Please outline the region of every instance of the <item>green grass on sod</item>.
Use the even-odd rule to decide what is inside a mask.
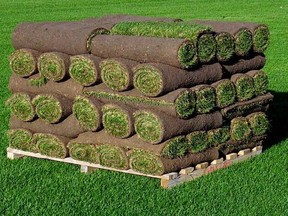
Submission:
[[[284,1],[257,0],[253,1],[244,0],[216,1],[186,1],[182,0],[170,1],[149,0],[145,1],[96,1],[81,0],[45,1],[7,1],[1,0],[0,39],[1,48],[0,57],[1,81],[0,108],[1,123],[0,128],[0,185],[0,215],[202,215],[288,215],[287,203],[288,199],[287,186],[288,182],[287,173],[288,162],[287,158],[288,146],[287,134],[288,122],[288,108],[287,104],[288,96],[288,80],[287,71],[288,65],[287,40],[288,30],[287,25],[288,19],[287,15],[288,9]],[[8,143],[6,132],[8,128],[9,112],[8,107],[4,107],[4,103],[11,93],[6,89],[10,74],[9,63],[6,58],[13,52],[10,39],[12,31],[16,24],[23,21],[78,20],[87,17],[100,16],[111,13],[124,13],[155,16],[179,17],[188,20],[199,18],[211,20],[219,20],[248,21],[266,23],[270,29],[270,45],[266,52],[268,59],[264,70],[269,75],[269,87],[275,98],[269,114],[272,118],[272,139],[269,144],[276,144],[257,157],[245,162],[214,173],[170,190],[165,190],[159,187],[160,180],[109,171],[99,170],[86,176],[79,172],[79,166],[71,165],[39,159],[27,158],[11,161],[6,158],[6,150]]]

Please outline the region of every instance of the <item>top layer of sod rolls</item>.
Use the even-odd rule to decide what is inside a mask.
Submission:
[[[160,37],[167,38],[179,38],[188,39],[192,41],[195,47],[190,47],[196,50],[200,62],[206,63],[211,61],[215,57],[216,49],[216,43],[212,34],[205,34],[211,31],[209,27],[195,24],[188,24],[180,22],[176,23],[152,22],[124,22],[114,25],[111,31],[112,34],[140,36]],[[193,58],[193,64],[197,64],[197,58]],[[186,50],[180,51],[185,55]],[[181,53],[179,56],[181,57]]]

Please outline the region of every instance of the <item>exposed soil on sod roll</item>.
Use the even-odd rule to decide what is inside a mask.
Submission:
[[[251,113],[261,111],[265,112],[268,110],[269,106],[273,99],[274,98],[272,94],[268,93],[267,94],[260,96],[257,97],[250,100],[241,102],[237,102],[225,108],[221,109],[221,112],[224,118],[227,119],[231,119],[240,116],[245,116]]]
[[[31,121],[34,119],[35,115],[35,109],[32,103],[32,100],[34,96],[34,94],[20,92],[18,93],[13,93],[8,99],[5,104],[10,108],[12,115],[23,121]]]
[[[81,85],[85,86],[89,86],[95,83],[99,83],[101,79],[100,73],[100,69],[99,64],[102,59],[96,56],[88,54],[85,54],[81,55],[71,56],[70,59],[69,74],[71,78]]]
[[[98,34],[105,34],[109,33],[109,29],[114,25],[109,23],[103,24],[98,22],[97,24],[93,23],[89,24],[90,23],[80,22],[75,21],[73,22],[46,22],[22,23],[16,26],[12,35],[12,44],[15,49],[26,48],[37,50],[41,52],[60,52],[65,53],[71,55],[75,55],[89,53],[89,49],[91,38]]]
[[[203,25],[211,26],[213,31],[215,31],[219,33],[222,32],[226,32],[234,36],[235,42],[234,40],[235,46],[235,53],[239,56],[244,56],[248,55],[253,46],[253,36],[251,31],[250,31],[247,23],[239,22],[231,22],[219,21],[199,20],[192,20],[193,23],[195,23]]]
[[[101,108],[103,115],[102,120],[103,126],[106,132],[111,135],[117,137],[121,138],[125,138],[129,137],[135,133],[134,126],[134,121],[133,112],[136,110],[131,107],[126,105],[121,105],[121,106],[114,104],[106,104]]]
[[[29,130],[21,129],[11,129],[7,131],[7,135],[8,139],[9,147],[16,148],[14,149],[19,149],[25,151],[34,152],[38,152],[35,143],[32,142],[32,139],[33,135]]]
[[[38,117],[42,119],[48,123],[56,123],[64,119],[72,113],[72,106],[73,102],[69,99],[59,95],[53,94],[41,94],[34,97],[32,102],[35,107],[36,115],[37,113]]]
[[[208,65],[204,65],[197,69],[192,71],[188,71],[177,68],[167,65],[159,63],[150,63],[148,64],[141,64],[136,66],[133,70],[135,74],[134,77],[134,85],[143,95],[151,97],[159,96],[172,91],[179,88],[190,87],[197,85],[197,84],[210,83],[220,80],[223,77],[221,65],[218,63]]]
[[[70,139],[66,137],[54,135],[53,134],[41,133],[35,133],[33,136],[32,142],[34,142],[40,154],[45,155],[52,157],[61,158],[66,158],[69,154],[68,150],[67,145]]]
[[[236,99],[236,90],[234,85],[233,82],[228,79],[223,79],[221,80],[216,82],[211,85],[213,88],[214,86],[216,97],[216,103],[217,107],[222,108],[226,107],[234,103]]]
[[[29,122],[24,122],[20,120],[13,116],[11,116],[10,121],[10,127],[11,129],[15,129],[22,128],[30,131],[33,133],[46,133],[73,138],[77,137],[79,134],[84,132],[84,131],[80,126],[78,122],[73,115],[71,115],[68,117],[60,123],[54,124],[48,124],[44,121],[40,119],[36,119],[35,121]]]
[[[255,91],[253,78],[245,74],[239,74],[241,73],[232,75],[231,80],[234,83],[236,91],[237,100],[240,101],[245,101],[250,99],[254,97],[255,95]]]
[[[183,89],[185,88],[178,89],[167,94],[156,98],[148,98],[144,96],[135,89],[123,92],[116,92],[109,89],[103,84],[98,85],[84,88],[83,93],[86,95],[96,98],[104,103],[111,103],[118,102],[124,104],[126,104],[139,109],[149,109],[153,108],[166,113],[173,116],[182,118],[186,119],[192,117],[195,111],[195,96],[193,92],[189,89]]]
[[[124,91],[132,88],[133,86],[133,73],[132,68],[138,64],[138,62],[126,59],[120,58],[109,58],[111,59],[107,59],[103,60],[100,64],[101,70],[101,78],[104,84],[111,89],[117,91]]]
[[[173,117],[162,112],[149,110],[139,110],[134,113],[135,121],[135,130],[138,136],[142,139],[153,144],[156,144],[178,135],[181,135],[189,133],[193,131],[211,129],[219,127],[222,125],[222,116],[220,112],[216,112],[209,114],[198,115],[190,119],[186,120],[181,119]]]
[[[189,40],[183,39],[161,38],[138,36],[107,35],[97,35],[92,39],[91,46],[91,52],[95,55],[104,58],[123,58],[137,61],[145,63],[153,62],[166,64],[180,68],[188,69],[196,65],[195,57],[197,60],[197,55],[196,50],[193,44]]]
[[[259,96],[267,93],[268,89],[269,82],[267,74],[265,72],[258,70],[253,70],[246,73],[246,74],[252,77],[254,82],[255,95]]]
[[[36,94],[45,94],[48,92],[52,94],[58,94],[73,100],[77,95],[81,95],[82,93],[83,86],[80,85],[71,79],[61,82],[48,81],[48,82],[40,87],[32,86],[31,86],[29,81],[30,81],[35,78],[39,76],[38,75],[34,75],[27,79],[19,77],[14,74],[12,74],[10,78],[8,88],[13,92],[26,92]]]
[[[216,105],[216,97],[215,90],[212,86],[208,85],[198,85],[190,89],[194,92],[195,92],[196,98],[196,112],[202,114],[212,112]]]
[[[29,49],[18,49],[20,50],[15,50],[9,57],[9,64],[11,71],[21,77],[28,77],[37,72],[37,60],[41,53],[35,50]]]
[[[224,69],[224,72],[229,76],[233,75],[231,74],[241,73],[245,73],[251,70],[258,70],[263,68],[265,64],[266,60],[265,56],[263,54],[261,55],[257,55],[243,59],[235,59],[229,62],[221,64]]]

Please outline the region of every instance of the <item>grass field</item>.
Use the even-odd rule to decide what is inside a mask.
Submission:
[[[18,0],[8,1],[0,0],[0,69],[1,73],[0,80],[0,121],[0,215],[288,215],[288,84],[288,44],[287,39],[288,7],[287,0],[272,1],[268,0],[226,0],[186,1],[182,0],[166,1],[147,0],[99,1],[82,0],[44,1]],[[270,113],[273,127],[270,144],[263,154],[251,160],[217,172],[197,180],[169,190],[159,188],[159,180],[113,172],[99,170],[92,174],[88,175],[81,174],[77,166],[29,158],[12,161],[6,159],[7,138],[5,134],[8,127],[9,111],[4,106],[4,102],[10,94],[7,85],[10,74],[7,57],[13,50],[10,40],[11,33],[16,24],[24,21],[75,20],[87,17],[98,16],[114,13],[121,13],[156,16],[179,17],[186,20],[194,18],[236,20],[262,22],[268,24],[271,32],[271,43],[266,53],[268,60],[265,68],[270,80],[270,89],[275,97]]]

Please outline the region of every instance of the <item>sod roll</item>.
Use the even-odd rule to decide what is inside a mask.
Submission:
[[[215,38],[217,46],[216,56],[217,60],[221,62],[225,62],[229,61],[234,57],[235,53],[235,41],[234,37],[230,34],[226,32],[220,32],[215,35]]]
[[[105,34],[109,33],[109,29],[113,26],[113,24],[105,23],[101,24],[100,22],[95,23],[75,22],[77,21],[71,22],[39,22],[22,23],[17,25],[13,32],[12,37],[12,44],[15,49],[28,48],[40,51],[41,52],[60,52],[65,53],[71,55],[75,55],[89,53],[91,40],[95,35],[100,34]]]
[[[209,148],[210,147],[210,143],[208,141],[208,135],[206,131],[195,131],[186,135],[188,141],[189,147],[190,152],[195,153],[197,153]]]
[[[38,117],[42,119],[48,123],[56,123],[62,120],[68,116],[72,113],[72,101],[62,96],[50,94],[41,94],[34,97],[32,103],[35,107],[36,115],[37,113]]]
[[[30,85],[30,81],[34,79],[37,79],[38,75],[34,75],[27,79],[12,74],[10,78],[8,88],[13,92],[25,92],[33,94],[47,94],[47,92],[54,94],[62,95],[64,97],[74,100],[74,99],[77,95],[81,95],[82,93],[83,86],[80,85],[75,82],[71,79],[61,82],[48,81],[47,83],[39,87]]]
[[[133,115],[134,109],[126,105],[121,105],[121,106],[114,104],[104,104],[101,110],[103,114],[102,119],[103,126],[106,132],[111,135],[117,137],[122,138],[126,138],[134,134],[135,133],[134,126],[134,120]]]
[[[264,112],[256,112],[251,114],[246,117],[247,118],[253,134],[255,136],[261,136],[266,135],[270,128],[270,123],[267,116]]]
[[[236,99],[236,90],[234,85],[233,82],[228,79],[223,79],[221,80],[216,82],[211,85],[213,88],[214,86],[216,97],[216,106],[220,108],[223,108],[228,106],[234,103]]]
[[[66,137],[58,136],[51,134],[40,133],[36,133],[33,135],[33,139],[32,142],[34,142],[40,154],[49,156],[50,157],[61,158],[65,158],[69,155],[67,145],[70,139]]]
[[[92,163],[99,164],[99,153],[97,148],[96,145],[92,144],[84,144],[73,140],[74,141],[70,141],[68,144],[69,153],[70,157],[76,160],[84,161]]]
[[[263,53],[267,48],[269,44],[270,33],[267,25],[262,24],[250,23],[246,23],[246,26],[252,31],[253,35],[253,51],[257,53]]]
[[[9,147],[22,150],[25,151],[33,152],[37,152],[37,149],[35,143],[32,142],[32,139],[33,135],[29,130],[23,129],[11,129],[7,131],[7,135],[8,139]]]
[[[210,129],[220,127],[222,124],[222,116],[220,112],[216,112],[209,114],[198,115],[190,119],[186,120],[176,118],[168,115],[158,111],[139,110],[134,113],[135,121],[135,130],[138,136],[145,141],[149,142],[153,144],[156,144],[178,135],[186,134],[193,131]]]
[[[240,116],[245,116],[251,113],[260,111],[264,112],[268,111],[269,105],[272,101],[273,99],[273,95],[269,93],[266,94],[261,96],[259,96],[250,100],[241,102],[237,102],[225,108],[221,109],[221,112],[224,118],[227,119],[231,119]]]
[[[31,121],[34,119],[35,115],[35,109],[32,103],[33,94],[21,93],[20,91],[19,93],[15,93],[10,96],[6,102],[6,104],[10,109],[13,116],[14,116],[20,120],[25,121]]]
[[[245,74],[234,74],[233,76],[232,74],[231,81],[234,83],[236,91],[237,99],[239,101],[245,101],[250,99],[254,97],[255,95],[255,91],[253,78]]]
[[[190,89],[194,92],[195,92],[196,98],[196,112],[202,114],[212,112],[216,105],[216,97],[215,90],[212,86],[206,85],[198,85]]]
[[[124,91],[132,88],[133,86],[133,73],[132,68],[138,64],[137,62],[131,60],[120,58],[109,58],[111,59],[107,59],[103,60],[100,64],[101,72],[101,78],[104,84],[109,88],[116,91]]]
[[[133,69],[134,73],[134,77],[133,80],[135,88],[140,91],[143,95],[151,97],[155,97],[169,92],[179,88],[191,87],[198,84],[209,83],[217,81],[222,78],[222,69],[220,64],[216,63],[208,65],[204,65],[198,69],[193,71],[188,71],[177,68],[159,63],[150,63],[148,64],[141,64],[137,66]]]
[[[19,50],[15,50],[9,57],[9,65],[12,72],[21,77],[28,77],[37,72],[37,60],[41,53],[38,52],[38,51],[30,49],[17,49]]]
[[[189,89],[182,88],[171,92],[165,95],[155,98],[148,98],[144,96],[135,89],[132,89],[128,91],[115,93],[117,92],[108,89],[105,85],[101,84],[99,85],[85,88],[82,92],[86,95],[97,99],[104,103],[109,103],[118,102],[122,104],[126,104],[135,108],[142,109],[156,109],[158,110],[179,118],[186,119],[191,118],[195,112],[195,105],[196,101],[195,98],[195,94]]]
[[[79,84],[85,86],[89,86],[100,82],[101,79],[100,72],[99,64],[102,59],[96,56],[95,56],[88,54],[82,54],[84,55],[79,55],[71,56],[70,59],[69,74],[71,78]]]
[[[100,129],[102,129],[102,113],[101,111],[102,103],[93,98],[89,98],[81,96],[77,96],[74,101],[73,104],[72,111],[73,109],[73,114],[79,123],[81,127],[85,130],[92,131],[96,131]]]
[[[92,39],[91,46],[91,52],[95,55],[104,58],[123,58],[141,62],[146,63],[153,62],[166,64],[180,68],[187,69],[192,67],[196,65],[197,54],[193,43],[186,39],[165,38],[161,38],[138,36],[109,35],[97,35]]]
[[[233,75],[231,74],[241,73],[245,73],[251,70],[258,70],[264,67],[266,60],[265,56],[262,54],[260,55],[255,55],[250,57],[239,59],[235,59],[226,63],[221,63],[221,64],[224,69],[225,74],[226,74],[229,76]]]
[[[254,70],[250,71],[246,74],[252,77],[254,82],[255,95],[257,96],[266,94],[268,92],[268,88],[269,82],[267,74],[265,72],[258,70]]]
[[[248,120],[244,117],[237,117],[231,120],[230,131],[230,135],[232,140],[235,141],[248,140],[251,138],[252,132],[250,128]]]
[[[228,126],[226,126],[219,128],[210,130],[207,132],[208,136],[208,141],[212,147],[213,146],[216,147],[225,142],[229,140],[230,138],[230,131]]]
[[[49,80],[56,81],[60,81],[69,76],[69,70],[70,56],[66,54],[58,52],[51,52],[47,53],[42,53],[38,59],[38,69],[41,74],[42,75]]]
[[[193,24],[189,24],[182,22],[155,22],[152,21],[148,22],[122,22],[114,25],[110,32],[115,35],[145,36],[151,37],[170,38],[176,38],[189,39],[193,43],[196,48],[197,55],[200,62],[205,63],[209,62],[214,59],[216,51],[216,43],[211,31],[209,27],[201,25]],[[194,63],[196,64],[198,58],[194,58]]]
[[[235,51],[236,55],[241,56],[247,56],[252,49],[253,45],[253,37],[252,33],[247,25],[247,24],[240,22],[231,22],[219,21],[199,20],[193,20],[193,22],[202,25],[206,25],[211,27],[213,31],[220,32],[226,32],[234,36]]]
[[[32,132],[33,133],[46,133],[73,138],[77,137],[79,134],[84,132],[84,130],[80,126],[78,122],[73,115],[71,115],[61,122],[56,124],[48,124],[44,121],[40,119],[36,119],[35,121],[29,122],[25,122],[20,120],[13,116],[11,116],[9,126],[12,129],[18,129],[20,128],[28,130]]]

